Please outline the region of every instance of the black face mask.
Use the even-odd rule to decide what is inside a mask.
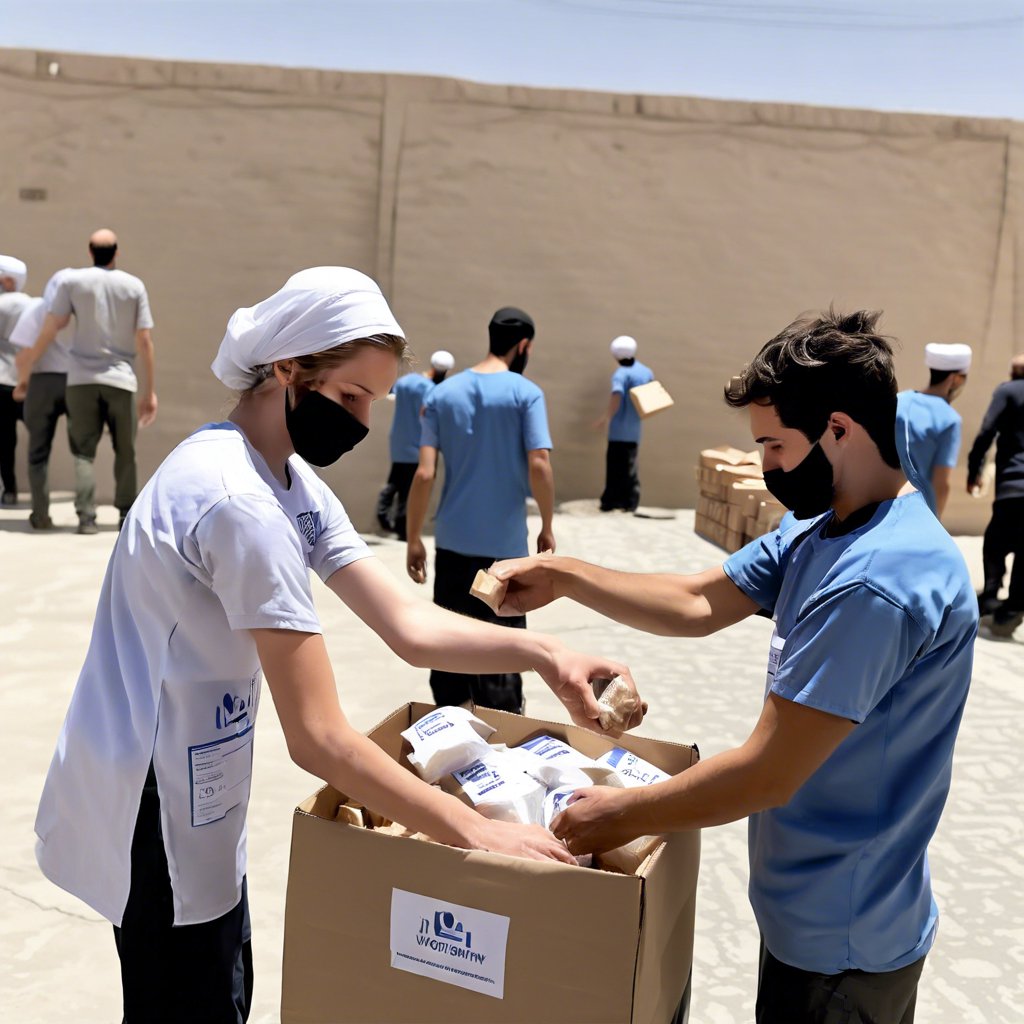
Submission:
[[[286,388],[285,400],[286,404],[285,417],[287,429],[296,453],[312,465],[322,467],[332,464],[367,436],[369,429],[340,404],[313,390],[307,391],[296,406],[292,406],[289,394]]]
[[[774,469],[764,472],[764,485],[781,504],[793,511],[798,519],[808,519],[827,511],[831,505],[834,494],[834,480],[833,467],[825,455],[819,443],[815,443],[803,460],[791,470]]]
[[[524,351],[517,353],[509,365],[509,369],[513,372],[523,374],[528,361],[528,352],[524,348]]]

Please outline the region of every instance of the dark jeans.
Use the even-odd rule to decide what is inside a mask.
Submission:
[[[252,1000],[253,980],[250,924],[245,880],[239,904],[220,918],[199,924],[174,927],[172,893],[160,822],[160,804],[152,767],[142,795],[131,851],[131,888],[121,927],[113,930],[120,960],[123,997],[123,1024],[243,1024],[248,1018]]]
[[[1011,552],[1014,556],[1006,608],[1018,611],[1024,610],[1024,497],[995,500],[992,507],[992,516],[984,535],[983,544],[984,586],[981,597],[996,597],[1002,585],[1006,570],[1006,558]]]
[[[600,500],[600,508],[605,511],[620,509],[632,512],[639,506],[640,486],[637,471],[638,444],[634,442],[613,441],[609,440],[606,455],[606,484]]]
[[[61,373],[39,372],[31,375],[24,405],[24,420],[29,433],[28,470],[32,501],[32,513],[39,518],[47,516],[49,511],[48,464],[59,417],[67,413],[65,398],[66,374]]]
[[[0,479],[4,493],[17,493],[17,485],[15,470],[15,453],[17,438],[17,421],[22,418],[23,403],[13,401],[13,386],[0,385]]]
[[[493,557],[464,555],[438,547],[434,566],[434,604],[482,621],[514,628],[526,628],[526,616],[499,617],[484,603],[469,593],[477,571],[488,568],[496,561]],[[470,701],[481,706],[522,714],[524,706],[521,674],[516,673],[473,675],[434,670],[430,673],[430,685],[436,705],[459,705]]]
[[[127,390],[106,385],[87,384],[67,386],[65,399],[69,418],[69,442],[74,459],[76,483],[75,510],[81,520],[96,520],[94,461],[96,452],[105,425],[109,428],[114,451],[115,505],[122,514],[129,510],[137,494],[137,476],[135,450],[137,427],[136,394]]]
[[[406,513],[408,496],[418,463],[393,463],[386,485],[379,494],[376,512],[378,523],[385,531],[397,533],[400,540],[406,540]]]
[[[882,973],[848,970],[835,975],[817,974],[784,964],[769,953],[762,943],[760,958],[755,1024],[913,1024],[918,984],[925,958],[898,970]]]

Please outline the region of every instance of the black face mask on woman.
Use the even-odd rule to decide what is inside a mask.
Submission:
[[[292,406],[289,393],[286,388],[285,401],[285,414],[286,426],[296,453],[310,464],[320,467],[331,465],[365,438],[369,432],[368,428],[339,403],[314,390],[308,390],[296,405]]]
[[[764,472],[764,485],[778,501],[793,512],[798,519],[808,519],[827,511],[831,505],[834,494],[834,480],[833,467],[823,452],[820,443],[816,442],[801,462],[791,470],[773,469]]]

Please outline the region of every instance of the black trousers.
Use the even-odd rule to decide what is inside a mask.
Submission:
[[[1016,611],[1024,610],[1024,497],[1000,499],[993,502],[991,519],[986,529],[983,540],[984,587],[982,597],[996,597],[1002,585],[1006,570],[1006,559],[1009,554],[1014,554],[1014,563],[1010,580],[1007,607]]]
[[[393,463],[386,484],[379,494],[376,511],[378,523],[385,531],[397,533],[400,540],[406,540],[406,513],[408,496],[418,463]]]
[[[434,572],[434,604],[485,622],[494,623],[513,628],[526,628],[526,616],[499,617],[485,603],[468,593],[478,570],[488,568],[496,561],[493,557],[464,555],[438,547],[436,554]],[[470,701],[481,706],[522,714],[524,709],[522,678],[519,673],[473,675],[433,670],[430,675],[430,684],[435,703],[439,705],[459,705]]]
[[[898,970],[875,974],[858,970],[848,970],[835,975],[817,974],[784,964],[767,951],[762,942],[761,947],[755,1024],[913,1024],[918,984],[925,958]]]
[[[600,506],[603,511],[622,509],[632,512],[639,506],[640,486],[637,471],[638,443],[609,440],[606,453],[606,484],[600,500]]]
[[[173,927],[172,893],[160,822],[160,804],[152,767],[142,795],[131,851],[131,890],[121,926],[113,929],[120,960],[124,1010],[123,1024],[245,1024],[251,1007],[253,982],[250,924],[245,880],[240,902],[222,917],[201,924]]]
[[[14,401],[13,397],[14,387],[0,384],[0,479],[4,493],[17,493],[17,483],[15,473],[15,453],[17,438],[17,422],[23,416],[23,403]]]
[[[33,514],[41,518],[46,517],[49,511],[48,466],[54,437],[60,417],[67,414],[65,399],[66,373],[36,372],[30,377],[23,413],[25,423],[29,433],[28,468]]]

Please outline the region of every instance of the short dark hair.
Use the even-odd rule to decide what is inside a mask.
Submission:
[[[89,247],[95,266],[104,267],[108,266],[113,260],[117,251],[117,244],[102,246],[95,245],[90,242]]]
[[[893,468],[901,466],[895,443],[897,387],[891,342],[875,330],[880,312],[858,311],[844,316],[831,309],[815,318],[806,317],[795,320],[762,348],[752,362],[725,388],[725,402],[734,407],[744,407],[753,403],[773,405],[784,426],[800,430],[812,443],[818,441],[827,427],[830,414],[843,411],[866,430],[886,463]]]
[[[966,370],[940,370],[930,368],[930,386],[934,387],[943,383],[953,374],[966,374]]]
[[[618,360],[619,365],[625,367],[632,367],[635,363],[635,357],[630,357],[624,358]]]
[[[514,346],[525,338],[532,340],[535,334],[534,320],[522,310],[514,307],[503,307],[495,312],[488,326],[489,338],[489,350],[493,355],[503,356]]]

